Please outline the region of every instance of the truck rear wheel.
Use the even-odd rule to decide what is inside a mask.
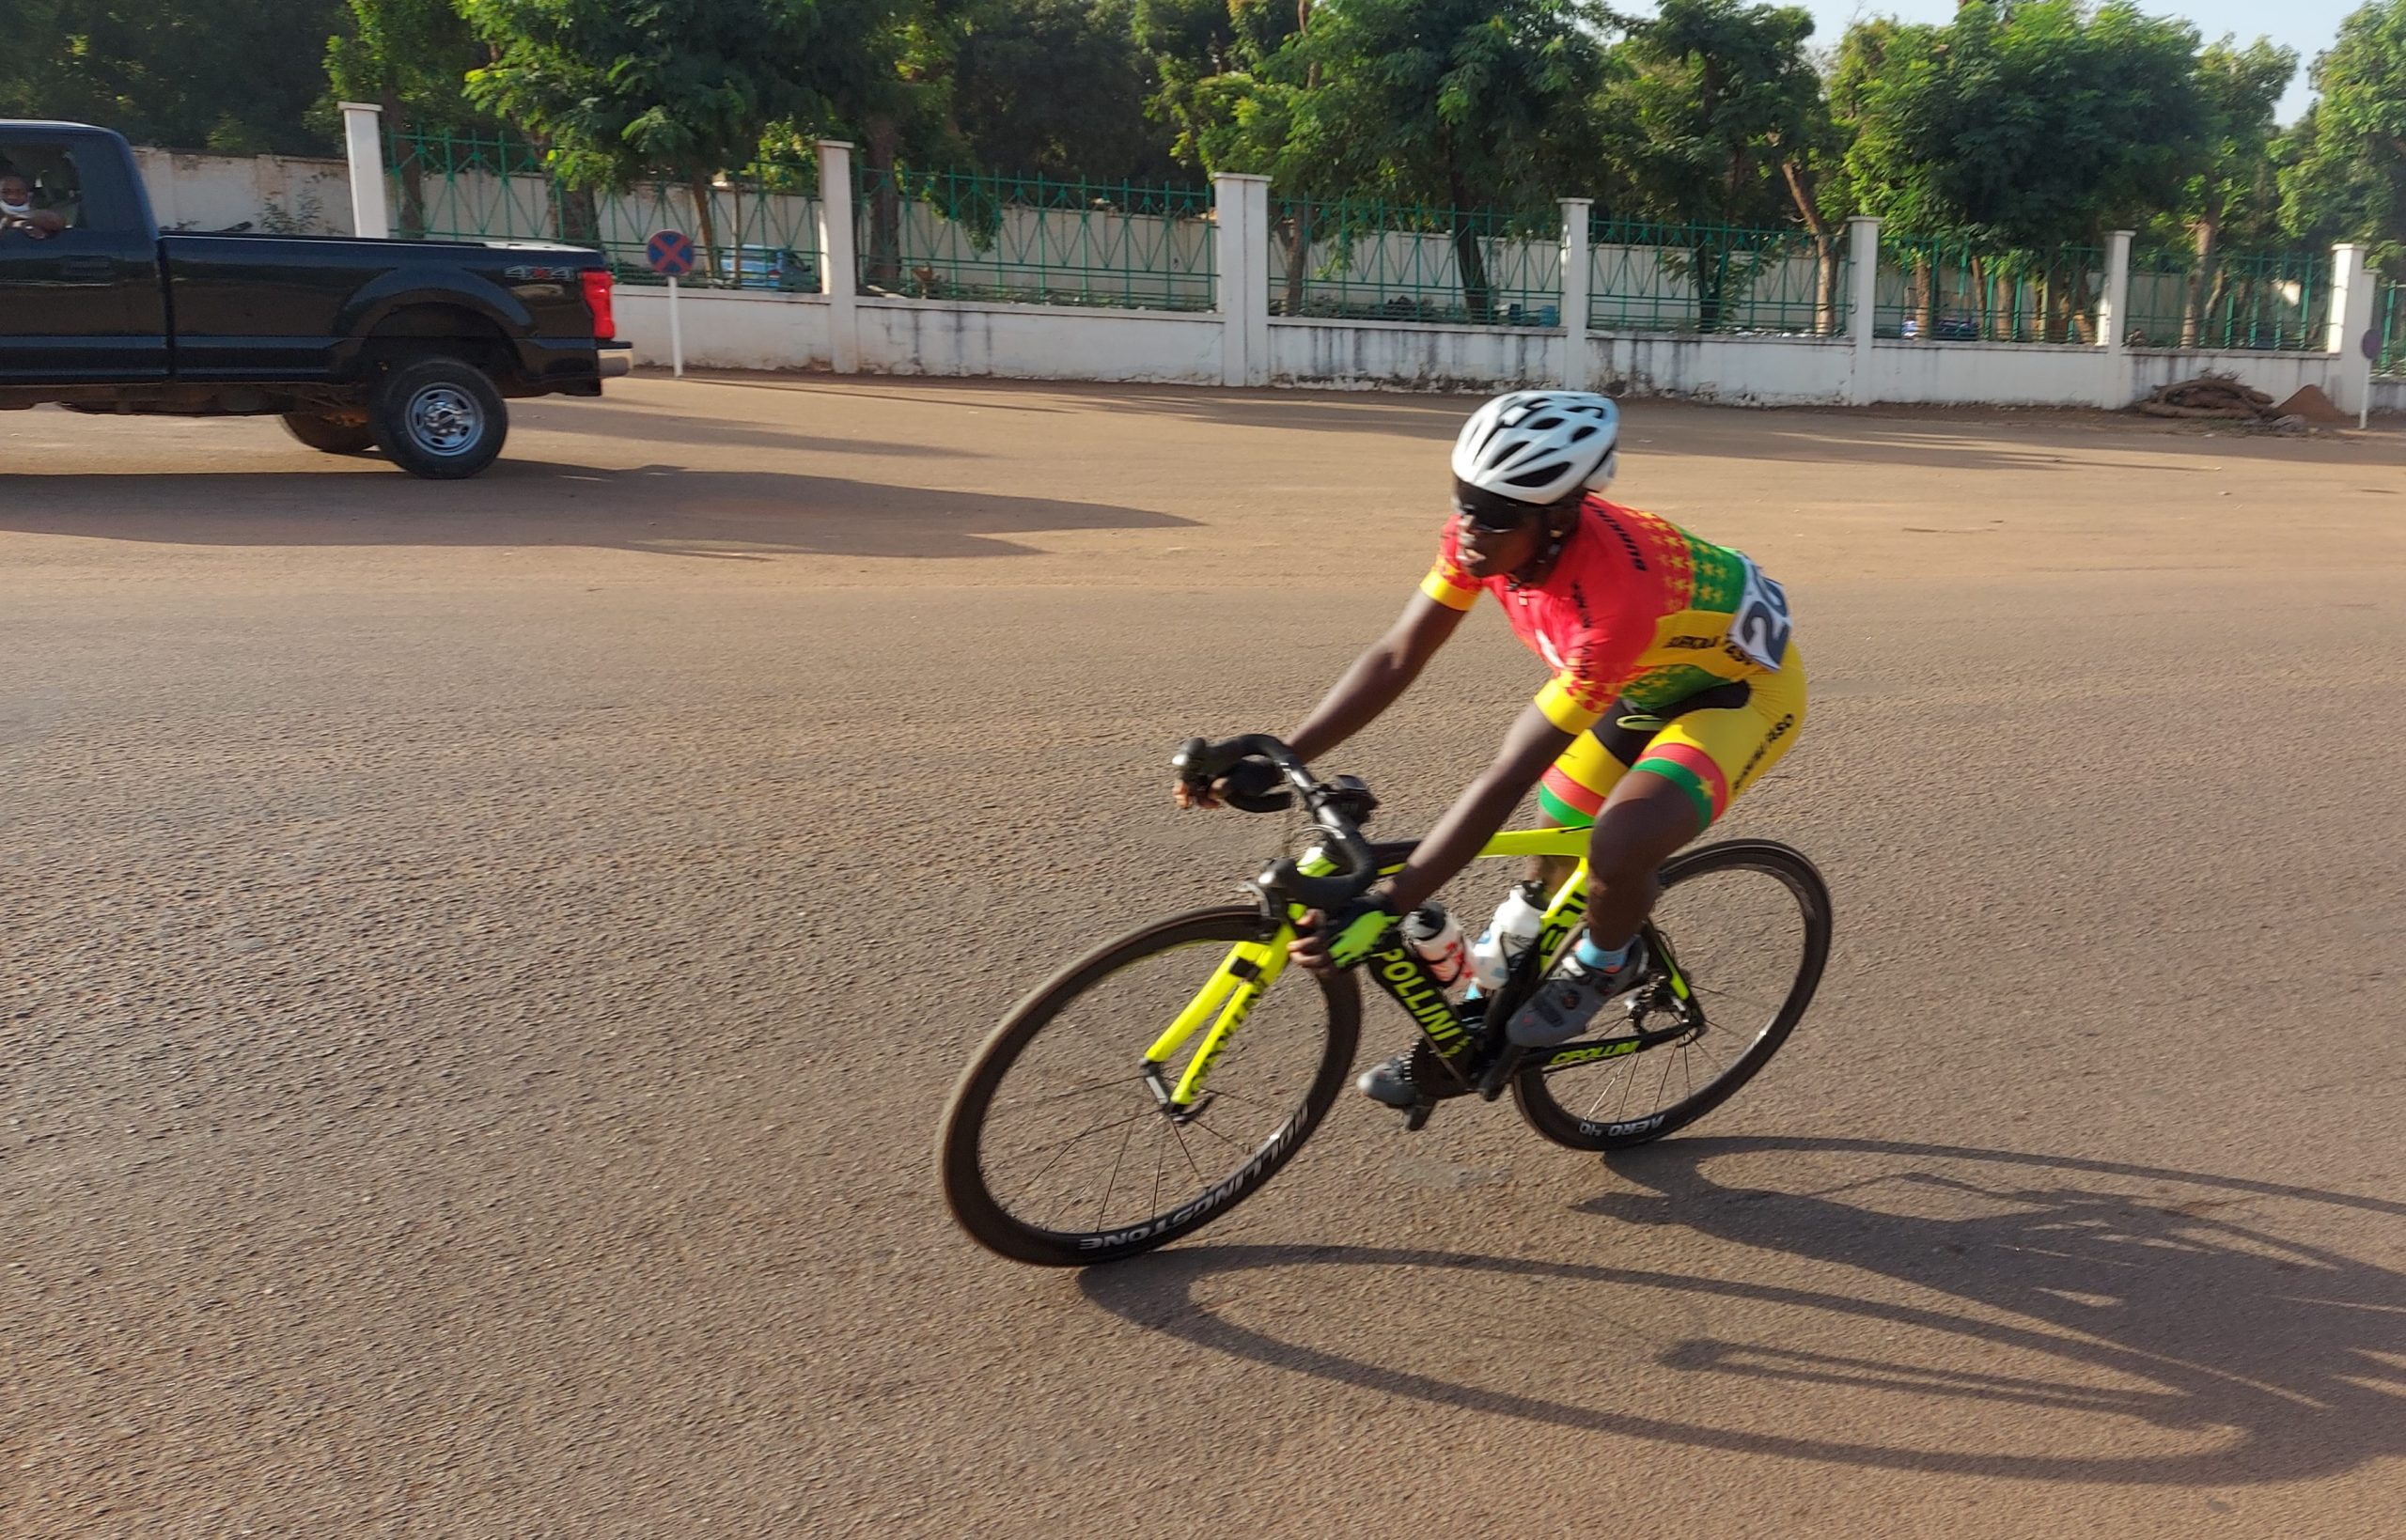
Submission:
[[[500,394],[484,372],[469,362],[449,356],[426,357],[393,368],[376,386],[369,404],[368,422],[376,443],[394,462],[416,476],[432,479],[460,479],[474,475],[485,469],[500,453],[508,433],[507,409]]]
[[[283,415],[281,420],[288,432],[303,444],[324,453],[342,455],[361,455],[377,446],[374,433],[364,417],[355,420],[320,413],[291,412]]]

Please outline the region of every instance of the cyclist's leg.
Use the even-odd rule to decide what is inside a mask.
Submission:
[[[1610,740],[1599,730],[1582,733],[1541,779],[1538,791],[1539,815],[1543,825],[1561,828],[1590,828],[1604,803],[1644,748],[1645,738],[1617,732]],[[1577,865],[1577,857],[1531,857],[1527,877],[1542,883],[1548,894],[1557,892]],[[1609,716],[1601,727],[1614,723]]]
[[[1751,678],[1747,703],[1734,708],[1700,710],[1680,716],[1656,734],[1599,810],[1589,846],[1590,884],[1588,928],[1596,946],[1610,951],[1628,944],[1660,892],[1656,873],[1662,863],[1720,817],[1731,802],[1781,758],[1792,744],[1804,714],[1807,686],[1800,656],[1791,643],[1778,672]]]

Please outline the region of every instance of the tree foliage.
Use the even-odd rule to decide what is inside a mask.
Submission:
[[[1598,0],[8,0],[10,50],[0,60],[0,113],[102,121],[143,142],[232,152],[326,152],[337,143],[332,101],[363,98],[420,124],[497,121],[534,137],[563,174],[587,187],[662,174],[695,180],[746,166],[761,150],[831,133],[856,141],[870,176],[871,265],[899,217],[887,173],[898,163],[1111,179],[1168,178],[1179,168],[1265,171],[1283,194],[1353,194],[1542,218],[1558,195],[1589,195],[1608,213],[1804,229],[1825,258],[1847,213],[1878,213],[1894,228],[2020,249],[2088,242],[2122,226],[2212,265],[2218,252],[2286,241],[2369,240],[2391,265],[2406,267],[2406,0],[2369,0],[2314,65],[2315,106],[2287,134],[2271,118],[2295,58],[2267,41],[2212,43],[2125,0],[1966,0],[1940,25],[1871,16],[1817,59],[1806,11],[1777,0],[1664,0],[1653,19],[1625,20]],[[1310,232],[1292,230],[1291,269]]]
[[[1265,173],[1282,186],[1308,192],[1356,192],[1439,207],[1538,209],[1591,179],[1601,158],[1596,121],[1587,105],[1603,80],[1602,11],[1586,0],[1347,0],[1315,5],[1244,82],[1225,117],[1199,135],[1203,160],[1213,168]]]
[[[2281,179],[2285,222],[2294,235],[2314,240],[2358,240],[2373,244],[2375,260],[2392,272],[2406,268],[2406,0],[2374,0],[2343,20],[2334,48],[2317,60],[2312,73],[2319,100],[2287,144]]]
[[[1165,179],[1176,172],[1167,136],[1147,111],[1159,89],[1152,61],[1138,44],[1133,0],[985,0],[964,21],[955,53],[951,109],[966,154],[979,165],[1008,172],[1104,180]]]
[[[805,84],[819,9],[813,0],[688,0],[678,6],[623,5],[615,0],[460,0],[461,12],[492,53],[492,62],[466,76],[471,100],[543,137],[561,174],[581,185],[621,185],[653,167],[672,167],[693,179],[751,161],[770,122],[817,117],[823,106]]]
[[[294,39],[324,39],[336,26],[342,0],[13,0],[0,60],[0,116],[84,120],[110,126],[143,143],[234,154],[320,152],[327,145],[322,126],[310,118],[327,86],[317,48],[293,46]]]
[[[2186,23],[2148,16],[2125,0],[2086,10],[2075,0],[1967,0],[1945,25],[1874,24],[1841,62],[1838,94],[1851,132],[1846,169],[1864,208],[1919,234],[1954,235],[2017,250],[2098,241],[2108,228],[2135,226],[2176,200],[2201,161],[2209,119],[2196,77],[2197,36]]]
[[[1782,165],[1812,155],[1822,84],[1804,48],[1815,23],[1805,8],[1722,0],[1664,0],[1654,22],[1640,23],[1613,54],[1611,78],[1598,103],[1613,155],[1626,180],[1626,195],[1615,201],[1629,212],[1670,220],[1756,225],[1779,224],[1794,206]]]
[[[344,0],[344,26],[327,43],[325,66],[330,95],[336,100],[377,102],[390,120],[445,126],[466,126],[481,117],[467,100],[466,75],[490,58],[453,0]]]

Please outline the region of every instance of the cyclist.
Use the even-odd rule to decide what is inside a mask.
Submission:
[[[1354,965],[1388,944],[1388,933],[1468,863],[1536,786],[1542,817],[1554,827],[1589,827],[1590,904],[1573,956],[1506,1025],[1513,1042],[1543,1046],[1577,1035],[1608,1001],[1644,983],[1650,964],[1636,933],[1659,893],[1658,866],[1705,829],[1791,748],[1805,711],[1805,681],[1783,591],[1740,552],[1700,540],[1664,520],[1602,499],[1617,468],[1617,406],[1589,393],[1525,391],[1490,400],[1464,424],[1453,450],[1454,506],[1432,568],[1388,633],[1365,652],[1286,740],[1300,758],[1317,760],[1361,730],[1403,694],[1484,591],[1494,594],[1515,632],[1545,662],[1553,677],[1512,725],[1493,759],[1430,831],[1402,869],[1334,915],[1314,913],[1290,950],[1297,964],[1318,972]],[[1360,1089],[1382,1103],[1407,1108],[1443,1089],[1415,1087],[1408,1051],[1364,1074]],[[1273,767],[1242,760],[1206,793],[1175,792],[1180,805],[1215,805],[1222,791],[1258,795],[1279,784]],[[1551,894],[1572,872],[1574,860],[1540,857],[1529,874]]]

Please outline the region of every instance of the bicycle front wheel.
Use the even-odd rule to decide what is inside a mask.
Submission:
[[[1521,1114],[1543,1138],[1582,1150],[1611,1150],[1657,1140],[1704,1116],[1742,1088],[1778,1050],[1810,1003],[1826,962],[1832,930],[1828,890],[1817,869],[1798,851],[1772,841],[1740,840],[1693,849],[1667,861],[1660,872],[1664,890],[1652,919],[1691,988],[1691,1001],[1683,1004],[1660,984],[1635,994],[1626,1019],[1616,1016],[1602,1040],[1590,1048],[1584,1039],[1544,1051],[1515,1078],[1512,1090]],[[1611,1055],[1609,1036],[1675,1025],[1685,1009],[1693,1029],[1639,1051]]]
[[[942,1190],[956,1221],[981,1245],[1008,1258],[1044,1266],[1079,1266],[1125,1258],[1167,1243],[1218,1218],[1258,1189],[1298,1151],[1341,1089],[1359,1037],[1360,996],[1352,975],[1280,974],[1217,1045],[1192,1110],[1172,1110],[1164,1099],[1215,1035],[1207,1022],[1158,1065],[1145,1056],[1220,973],[1233,948],[1271,939],[1258,910],[1229,905],[1180,915],[1128,934],[1073,964],[1014,1007],[986,1041],[953,1093],[938,1137]]]

